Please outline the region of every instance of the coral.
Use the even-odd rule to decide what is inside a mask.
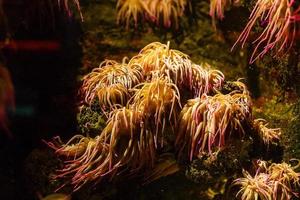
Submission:
[[[92,135],[96,135],[100,132],[102,131],[105,126],[106,122],[106,117],[102,114],[100,109],[98,110],[93,109],[93,107],[92,106],[82,105],[78,114],[77,115],[77,120],[79,131],[82,133],[89,133]],[[100,103],[96,102],[91,105],[95,104],[99,104]]]
[[[251,157],[250,156],[251,149],[253,148],[253,140],[249,137],[245,138],[242,140],[233,137],[221,151],[214,152],[210,155],[206,154],[198,158],[193,160],[188,166],[186,173],[186,177],[194,182],[199,183],[203,182],[204,179],[206,183],[207,182],[213,182],[217,180],[221,177],[224,176],[228,178],[232,177],[236,172],[241,171],[243,165],[248,164]]]
[[[250,63],[252,63],[259,58],[263,56],[272,49],[276,48],[276,55],[283,54],[292,46],[295,38],[297,23],[300,19],[300,8],[296,1],[292,0],[258,0],[249,18],[249,21],[245,28],[237,40],[233,47],[234,48],[237,44],[237,43],[241,42],[243,47],[248,38],[248,37],[256,22],[261,22],[263,26],[265,26],[263,30],[257,38],[251,43],[255,45],[254,50],[250,59]]]

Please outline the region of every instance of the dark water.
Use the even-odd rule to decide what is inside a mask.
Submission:
[[[63,135],[68,136],[73,134],[77,128],[75,123],[77,110],[75,105],[77,92],[77,77],[81,63],[81,49],[78,43],[81,32],[80,24],[76,21],[63,15],[57,9],[52,17],[45,12],[46,17],[42,18],[37,11],[35,14],[30,12],[30,5],[20,1],[12,1],[5,4],[6,11],[10,26],[10,31],[16,43],[20,41],[28,41],[32,43],[47,41],[53,42],[59,45],[59,49],[47,49],[41,50],[24,46],[16,49],[9,47],[2,49],[1,54],[2,61],[7,67],[11,73],[15,89],[16,101],[16,112],[10,115],[11,129],[14,138],[8,138],[6,134],[0,133],[0,152],[2,159],[0,170],[0,199],[34,199],[33,195],[28,193],[28,185],[24,176],[24,163],[26,158],[34,148],[45,148],[45,144],[41,140],[50,138],[57,135]]]

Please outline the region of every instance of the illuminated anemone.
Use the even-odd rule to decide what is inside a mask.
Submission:
[[[148,0],[148,6],[150,11],[154,16],[153,21],[154,21],[158,24],[163,23],[164,27],[168,28],[172,26],[172,21],[174,21],[174,24],[175,28],[178,28],[178,19],[184,14],[184,10],[187,4],[186,0]]]
[[[81,156],[84,152],[90,139],[81,135],[75,135],[65,144],[64,145],[60,137],[56,137],[54,138],[54,142],[46,142],[48,145],[49,146],[54,149],[57,154],[64,156],[71,157],[69,156],[74,157]]]
[[[102,175],[110,170],[107,164],[108,145],[101,142],[100,137],[93,138],[85,137],[81,135],[77,135],[72,138],[65,144],[63,144],[59,137],[55,138],[54,142],[48,142],[47,144],[56,151],[57,154],[61,156],[66,156],[63,169],[57,171],[57,174],[52,177],[54,179],[66,178],[70,178],[69,183],[74,186],[74,191],[80,189],[86,182],[98,180],[98,181],[102,178],[101,174]],[[61,187],[56,190],[58,190],[63,187],[68,183],[64,183]],[[97,168],[97,171],[94,169]]]
[[[183,86],[190,89],[195,96],[200,96],[203,94],[207,94],[213,91],[220,89],[224,81],[224,77],[223,73],[217,70],[213,70],[208,64],[199,65],[193,64],[189,57],[189,56],[177,50],[169,48],[169,42],[167,45],[155,42],[148,45],[141,50],[138,55],[134,56],[129,62],[129,66],[133,65],[137,65],[142,67],[143,74],[150,79],[155,74],[159,74],[167,77],[173,81],[179,88],[183,88]]]
[[[184,147],[188,146],[189,159],[192,160],[194,156],[198,156],[204,153],[211,153],[216,148],[221,148],[225,146],[225,142],[230,136],[238,134],[244,134],[244,130],[242,124],[245,120],[249,120],[251,116],[250,103],[250,98],[247,94],[234,93],[226,95],[218,94],[214,96],[204,96],[189,100],[182,110],[180,114],[178,136],[177,134],[176,145],[180,151],[183,151]]]
[[[239,185],[240,189],[236,196],[240,196],[240,200],[259,200],[257,199],[266,200],[272,200],[272,186],[270,186],[270,184],[268,174],[262,173],[258,174],[253,177],[246,171],[243,171],[244,178],[239,178],[234,181],[234,185]]]
[[[153,42],[144,47],[139,53],[139,54],[135,56],[130,60],[128,64],[129,66],[134,65],[138,65],[142,67],[143,73],[146,76],[151,77],[152,72],[155,71],[159,71],[160,73],[164,73],[164,61],[169,55],[170,50],[169,47],[169,42],[167,45],[157,42]]]
[[[180,85],[188,75],[187,74],[191,73],[192,62],[189,58],[189,56],[177,50],[170,49],[169,44],[164,44],[157,42],[153,42],[148,45],[141,50],[138,55],[134,56],[129,62],[128,66],[134,65],[138,65],[142,67],[143,74],[149,79],[155,74],[166,76],[172,80],[175,84]]]
[[[105,177],[112,178],[123,169],[127,169],[129,173],[133,173],[142,169],[154,167],[153,166],[155,160],[156,150],[153,139],[153,134],[143,126],[143,116],[134,110],[123,107],[115,110],[111,114],[106,126],[99,136],[94,138],[89,138],[78,135],[73,137],[70,141],[65,144],[62,143],[59,138],[55,140],[55,144],[51,142],[47,144],[54,149],[55,149],[57,154],[69,157],[70,159],[66,161],[63,169],[58,171],[58,174],[54,176],[55,179],[71,177],[71,183],[74,187],[74,190],[77,190],[83,186],[86,182],[99,181]]]
[[[276,164],[278,163],[272,163],[267,170],[267,172],[270,176],[269,179],[273,182],[274,186],[273,191],[273,198],[276,199],[290,199],[294,196],[298,195],[294,190],[300,186],[300,173],[295,172],[296,169],[300,167],[300,163],[298,160],[298,164],[295,166],[291,166],[290,164],[286,163],[282,163]]]
[[[137,110],[138,112],[142,113],[147,117],[146,124],[151,123],[151,118],[154,117],[154,125],[156,134],[155,139],[156,145],[158,138],[158,133],[163,133],[167,122],[169,121],[173,121],[172,125],[176,124],[176,117],[177,113],[176,111],[180,105],[180,94],[176,85],[172,83],[169,79],[163,77],[159,77],[149,82],[143,83],[136,86],[135,91],[136,91],[131,101],[133,108]],[[162,140],[163,138],[161,135],[160,137]]]
[[[143,16],[146,13],[151,16],[152,16],[152,14],[149,10],[146,3],[148,2],[145,0],[118,0],[117,7],[118,12],[117,17],[117,22],[118,24],[123,23],[125,23],[127,30],[129,27],[131,18],[133,18],[135,25],[136,27],[138,22],[139,17]]]
[[[91,105],[95,98],[98,98],[101,107],[104,111],[108,108],[113,108],[117,104],[125,105],[129,94],[127,91],[142,81],[143,77],[137,65],[132,66],[132,68],[127,66],[124,62],[121,64],[111,60],[106,60],[101,63],[99,67],[94,69],[94,70],[83,78],[83,84],[81,90],[84,95],[85,102]]]
[[[152,132],[145,126],[145,122],[143,114],[134,109],[130,109],[123,107],[112,112],[112,114],[105,128],[100,135],[100,139],[107,144],[109,144],[109,164],[110,168],[117,168],[125,165],[132,171],[137,171],[144,167],[148,166],[149,167],[153,166],[154,161],[155,157],[155,149]]]
[[[243,47],[248,38],[248,37],[256,22],[261,22],[265,25],[264,29],[259,36],[252,42],[255,46],[254,50],[250,59],[250,63],[253,63],[256,59],[260,58],[272,49],[276,48],[277,54],[283,53],[290,48],[293,44],[296,32],[297,27],[297,23],[300,19],[300,7],[295,0],[258,0],[249,18],[249,21],[245,28],[237,40],[233,47],[234,48],[237,44],[237,43],[241,42]]]
[[[281,132],[280,128],[268,128],[268,123],[263,119],[256,119],[253,121],[253,125],[254,127],[257,131],[259,135],[262,139],[265,144],[268,145],[273,142],[279,141],[281,133]]]
[[[224,77],[223,73],[218,70],[215,70],[209,69],[210,67],[207,63],[206,66],[202,66],[194,64],[193,64],[190,72],[186,74],[186,77],[184,77],[185,83],[183,84],[190,88],[193,93],[195,97],[199,97],[203,94],[208,94],[211,92],[215,92],[219,90],[223,84],[225,78]]]
[[[186,0],[118,0],[117,7],[118,12],[117,17],[117,24],[124,23],[127,29],[129,28],[131,19],[132,17],[136,28],[139,18],[144,18],[154,22],[159,25],[162,24],[165,28],[170,28],[173,23],[175,28],[178,28],[178,22],[180,17],[184,14],[184,10],[186,6],[187,2]]]
[[[292,166],[287,163],[273,163],[270,165],[265,161],[260,161],[260,159],[257,163],[257,168],[255,176],[252,177],[248,172],[244,171],[243,172],[244,177],[236,179],[233,183],[233,185],[239,185],[240,189],[236,196],[240,196],[242,200],[258,199],[258,196],[260,199],[269,200],[277,199],[284,200],[289,200],[295,197],[298,197],[297,189],[300,185],[299,181],[300,179],[300,173],[297,173],[295,170],[299,168],[300,164],[297,159],[298,164],[296,166]]]

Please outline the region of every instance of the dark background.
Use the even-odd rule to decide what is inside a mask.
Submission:
[[[48,140],[57,135],[67,136],[73,134],[76,130],[76,98],[78,82],[76,79],[81,63],[81,49],[78,43],[81,34],[80,21],[76,20],[71,16],[69,16],[52,1],[42,0],[3,0],[3,9],[6,18],[2,18],[0,33],[0,38],[2,42],[9,37],[11,42],[0,49],[0,60],[10,71],[15,90],[16,102],[16,111],[10,114],[10,127],[13,137],[9,138],[4,132],[0,134],[0,152],[2,161],[0,167],[0,199],[6,200],[13,199],[35,199],[28,195],[24,175],[24,163],[31,151],[35,148],[45,148],[46,145],[42,142],[42,139]]]

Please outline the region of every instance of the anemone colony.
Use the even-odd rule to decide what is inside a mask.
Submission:
[[[298,197],[298,193],[296,192],[296,188],[300,186],[300,173],[294,172],[299,168],[300,164],[298,160],[298,164],[295,166],[291,166],[291,164],[285,163],[273,163],[270,165],[265,161],[258,160],[257,163],[257,167],[256,172],[254,176],[252,176],[246,171],[243,172],[245,178],[239,178],[234,181],[234,185],[240,186],[240,190],[236,195],[241,197],[241,200],[255,199],[268,200],[288,200],[293,198]]]
[[[251,42],[255,46],[250,59],[250,64],[262,57],[272,49],[276,48],[276,55],[280,55],[290,49],[294,44],[295,36],[299,30],[300,14],[300,7],[296,0],[257,0],[256,4],[249,18],[249,21],[233,46],[232,49],[239,43],[241,42],[243,47],[248,39],[249,35],[258,22],[262,28],[260,35],[255,40]],[[178,28],[178,21],[180,17],[182,17],[186,8],[191,3],[187,0],[119,0],[117,6],[118,13],[117,18],[117,23],[124,23],[127,29],[129,28],[130,20],[132,16],[136,27],[139,17],[163,26],[169,28],[173,25],[173,27]],[[222,20],[224,17],[224,9],[233,2],[226,0],[211,0],[209,13],[212,18],[213,25],[215,26],[216,19]]]
[[[249,21],[233,46],[232,50],[238,43],[242,43],[243,48],[249,36],[258,22],[262,28],[260,35],[255,40],[251,42],[255,46],[250,59],[250,64],[262,57],[272,49],[276,48],[276,56],[283,54],[293,46],[296,35],[299,30],[300,14],[300,6],[298,2],[294,0],[257,0],[255,5],[249,18]],[[132,18],[136,28],[139,20],[146,20],[157,25],[161,25],[167,28],[173,27],[178,30],[179,26],[179,19],[183,16],[186,9],[191,3],[187,0],[118,0],[116,8],[117,10],[117,24],[125,24],[127,30],[129,29]],[[209,13],[212,19],[214,27],[217,19],[223,20],[224,16],[224,10],[233,1],[225,0],[210,0],[210,8]],[[70,10],[68,4],[69,0],[57,0],[59,5],[63,7],[68,13],[70,15]],[[78,0],[73,0],[73,1],[80,13],[81,19],[83,20],[79,2]],[[238,0],[232,3],[237,3],[240,1]]]
[[[179,51],[169,48],[169,42],[167,45],[155,42],[145,47],[127,63],[125,58],[121,63],[110,60],[106,60],[84,77],[81,92],[83,96],[83,105],[91,106],[97,104],[106,118],[106,124],[103,130],[93,138],[81,135],[76,135],[65,145],[58,136],[47,144],[66,160],[63,169],[59,170],[55,178],[64,178],[70,181],[65,184],[72,184],[75,191],[88,182],[98,182],[105,178],[110,180],[125,171],[131,175],[139,175],[146,174],[144,179],[148,182],[164,175],[179,169],[173,166],[173,162],[166,164],[155,165],[161,156],[159,153],[166,143],[166,135],[173,135],[179,154],[190,158],[190,160],[203,154],[210,154],[226,146],[227,142],[231,138],[242,138],[246,133],[243,127],[247,124],[258,124],[252,120],[250,95],[245,85],[238,81],[232,83],[238,88],[226,94],[222,94],[221,90],[224,82],[224,75],[219,71],[210,68],[208,64],[197,65],[191,61],[187,55]],[[268,140],[272,140],[278,134],[268,134]],[[268,132],[263,123],[262,132]],[[183,96],[191,99],[187,100]]]
[[[117,23],[120,24],[121,22],[125,24],[127,29],[129,28],[130,20],[132,17],[136,28],[139,16],[149,21],[155,23],[158,25],[162,25],[167,28],[170,28],[173,22],[175,28],[178,29],[178,21],[180,17],[182,17],[186,8],[189,4],[189,0],[118,0],[117,7],[118,12],[117,17]],[[225,0],[210,0],[210,9],[209,13],[212,18],[214,25],[216,18],[220,19],[224,19],[224,11],[227,6],[231,3],[231,1]]]

